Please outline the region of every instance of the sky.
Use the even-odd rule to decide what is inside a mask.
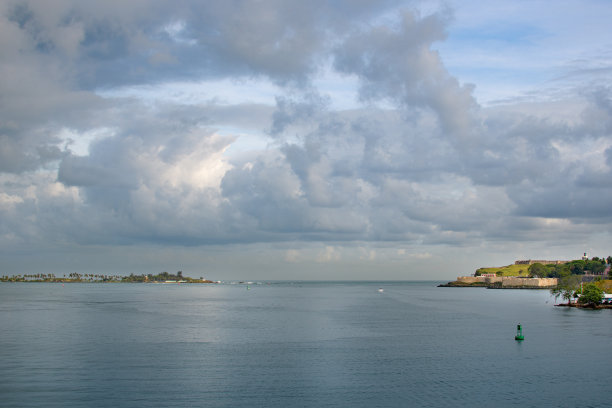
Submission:
[[[0,274],[79,273],[135,274],[183,271],[183,275],[217,280],[250,279],[324,280],[444,280],[473,273],[478,267],[507,265],[518,259],[576,259],[583,255],[606,257],[612,254],[612,35],[612,3],[606,0],[378,1],[357,0],[163,1],[0,0]]]

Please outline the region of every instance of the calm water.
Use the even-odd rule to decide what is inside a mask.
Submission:
[[[69,284],[0,283],[0,406],[5,407],[490,407],[610,407],[612,403],[612,310],[590,311],[555,308],[547,291],[515,290],[489,290],[478,288],[437,288],[433,282],[403,282],[395,283],[278,283],[246,286],[240,285]],[[522,322],[526,339],[522,344],[514,340],[515,327]]]

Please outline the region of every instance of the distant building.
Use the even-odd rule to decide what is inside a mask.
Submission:
[[[581,259],[584,261],[588,261],[588,257],[586,252],[585,251]]]

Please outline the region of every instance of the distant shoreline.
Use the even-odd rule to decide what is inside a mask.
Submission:
[[[45,283],[159,283],[163,283],[167,284],[172,283],[218,283],[201,277],[195,278],[184,276],[182,271],[179,271],[174,274],[165,272],[154,274],[148,274],[134,275],[132,272],[130,275],[108,274],[79,273],[75,272],[58,276],[52,273],[32,274],[16,274],[8,276],[0,276],[0,282],[24,282],[28,283],[32,282]]]
[[[115,280],[83,280],[69,279],[57,278],[59,279],[39,280],[13,279],[0,279],[0,283],[71,283],[98,283],[102,284],[107,283],[119,283],[126,284],[124,283],[147,284],[216,284],[220,282],[210,281],[212,280],[198,280],[194,279],[190,280],[172,281],[137,281]]]

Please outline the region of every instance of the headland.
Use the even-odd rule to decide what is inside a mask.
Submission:
[[[582,282],[592,282],[609,278],[612,261],[612,257],[602,258],[594,257],[590,260],[585,252],[581,259],[569,261],[565,260],[548,260],[536,259],[518,260],[507,266],[499,267],[479,268],[470,276],[459,276],[456,280],[438,286],[443,287],[483,287],[493,289],[553,289],[558,287],[560,279],[574,276]]]
[[[439,287],[483,287],[491,289],[550,289],[556,287],[558,280],[557,278],[516,277],[480,276],[460,276],[454,281],[439,285]]]

